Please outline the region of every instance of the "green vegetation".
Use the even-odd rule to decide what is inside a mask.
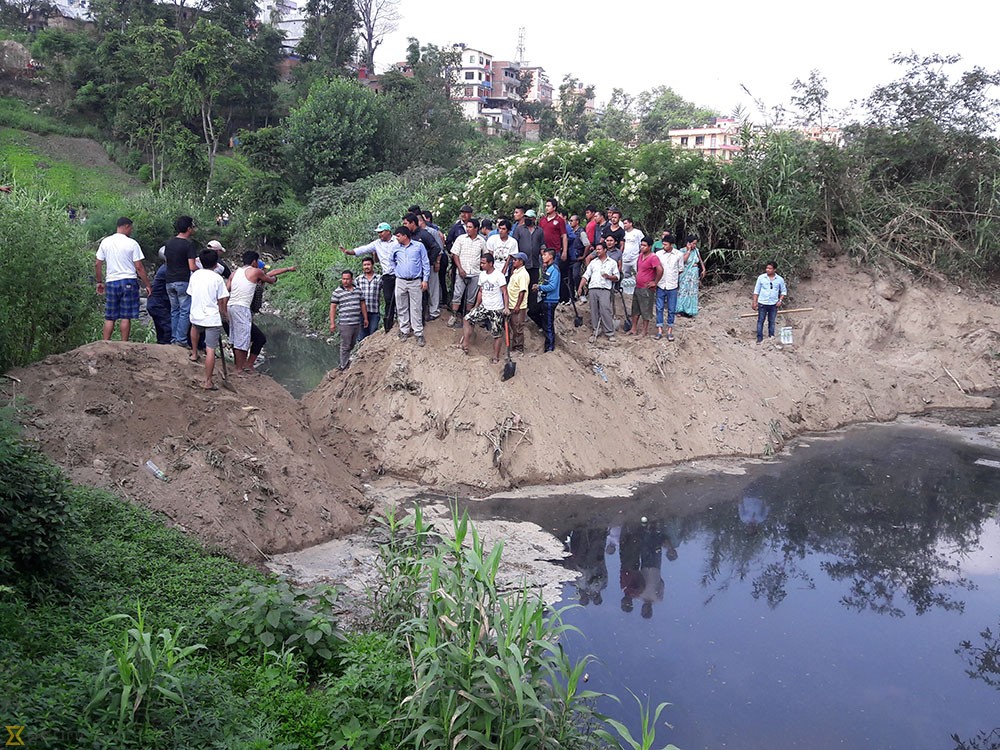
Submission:
[[[557,642],[565,628],[533,591],[499,592],[495,581],[503,544],[487,549],[466,516],[454,516],[451,533],[441,534],[418,513],[404,518],[391,513],[380,525],[379,570],[384,574],[368,605],[369,631],[342,633],[337,621],[339,604],[330,588],[300,589],[204,551],[180,532],[163,526],[152,514],[105,492],[69,485],[49,461],[16,437],[9,412],[0,416],[0,519],[30,547],[24,551],[9,543],[0,549],[0,666],[6,678],[0,705],[6,723],[26,726],[22,737],[30,747],[156,748],[316,748],[481,747],[575,748],[615,746],[592,704],[596,694],[580,689],[586,661],[572,665]]]
[[[4,281],[4,292],[0,297],[0,326],[5,333],[0,339],[0,371],[25,364],[45,356],[70,349],[92,340],[101,327],[102,311],[91,281],[94,273],[93,255],[85,251],[85,238],[80,226],[68,223],[64,209],[34,191],[23,191],[18,183],[18,190],[2,196],[3,208],[0,212],[0,245],[5,249],[0,255],[0,276]]]
[[[136,186],[124,179],[120,169],[82,165],[69,154],[59,159],[48,153],[39,139],[17,130],[0,129],[0,161],[5,165],[6,179],[17,182],[23,187],[32,187],[43,193],[49,193],[54,201],[62,206],[73,205],[103,206],[118,204],[131,192],[135,192]]]
[[[360,270],[360,261],[339,251],[340,244],[349,249],[370,242],[375,238],[374,227],[385,220],[396,227],[410,205],[430,206],[443,191],[454,190],[457,196],[458,186],[453,180],[441,177],[441,169],[409,170],[400,176],[387,172],[373,175],[357,182],[313,191],[311,200],[300,220],[299,228],[288,247],[289,255],[286,262],[297,266],[298,273],[281,276],[279,282],[266,291],[268,300],[284,314],[320,330],[328,328],[329,296],[342,269]]]
[[[54,135],[99,139],[99,130],[91,125],[75,125],[46,112],[41,106],[34,108],[30,107],[28,103],[21,99],[6,97],[0,97],[0,127],[6,127],[35,133],[41,135]]]

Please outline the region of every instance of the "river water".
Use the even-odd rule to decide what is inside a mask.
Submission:
[[[532,522],[554,535],[567,548],[564,621],[580,629],[564,641],[573,658],[593,656],[587,688],[620,696],[620,704],[604,698],[599,708],[640,734],[638,707],[628,691],[651,703],[670,702],[657,725],[657,748],[670,741],[684,750],[730,748],[741,750],[864,748],[930,750],[959,747],[952,735],[976,748],[1000,747],[1000,691],[986,681],[1000,675],[976,670],[968,647],[983,648],[985,629],[1000,639],[1000,445],[996,428],[984,429],[992,438],[976,443],[940,428],[894,425],[857,428],[834,436],[799,440],[790,453],[768,462],[692,467],[623,489],[620,482],[586,494],[546,491],[544,499],[527,493],[470,503],[473,518]],[[263,369],[300,398],[336,365],[337,351],[321,338],[305,338],[278,318],[260,320],[269,338]],[[991,741],[972,742],[996,729]]]
[[[973,675],[962,642],[983,646],[982,630],[1000,627],[1000,452],[959,440],[938,429],[893,426],[856,429],[834,439],[815,438],[774,462],[747,466],[745,472],[681,473],[618,498],[574,496],[488,500],[476,512],[484,517],[528,519],[551,531],[568,547],[573,580],[566,584],[563,601],[574,603],[563,619],[581,631],[565,640],[572,656],[594,655],[587,687],[621,697],[622,705],[603,700],[601,708],[639,733],[638,708],[629,691],[653,703],[670,702],[657,728],[657,748],[669,741],[683,749],[876,748],[937,749],[955,747],[951,734],[966,740],[1000,726],[1000,691]]]

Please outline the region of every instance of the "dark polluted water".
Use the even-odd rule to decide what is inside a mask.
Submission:
[[[305,334],[288,321],[277,316],[262,314],[255,316],[255,321],[267,336],[263,360],[258,369],[262,373],[270,376],[298,399],[319,385],[326,373],[339,365],[339,346],[327,344],[324,337]]]
[[[571,552],[564,602],[577,604],[563,618],[581,631],[563,641],[573,657],[593,654],[587,688],[620,696],[621,705],[603,699],[599,708],[639,733],[639,710],[629,691],[652,703],[671,702],[657,726],[657,748],[671,742],[683,749],[867,748],[934,749],[964,747],[1000,747],[1000,672],[978,669],[974,650],[1000,645],[1000,453],[959,440],[940,430],[894,426],[854,429],[834,440],[817,439],[775,462],[748,466],[745,475],[679,473],[658,484],[640,486],[629,498],[558,497],[490,500],[478,505],[475,515],[532,520],[558,536]]]

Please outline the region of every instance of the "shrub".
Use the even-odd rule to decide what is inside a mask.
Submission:
[[[247,581],[230,591],[228,597],[207,612],[210,645],[236,655],[263,654],[270,650],[295,647],[309,668],[316,671],[332,664],[343,637],[338,629],[334,614],[337,597],[337,589],[323,584],[306,589],[299,589],[284,581],[265,583]]]
[[[383,546],[381,555],[424,555],[411,561],[420,568],[410,579],[423,595],[422,612],[403,623],[398,630],[413,658],[414,692],[404,702],[404,714],[399,718],[406,730],[402,745],[451,748],[553,746],[589,747],[606,741],[607,735],[591,731],[597,718],[592,701],[600,694],[580,689],[586,660],[573,664],[557,641],[570,627],[561,623],[558,611],[549,613],[539,594],[525,589],[507,593],[498,592],[496,578],[503,547],[500,541],[488,552],[468,516],[453,516],[453,534],[431,547],[428,555],[424,544]],[[419,537],[429,531],[416,516],[411,531]],[[400,567],[390,559],[388,569]]]
[[[65,542],[75,523],[68,504],[68,484],[60,470],[43,455],[20,439],[8,415],[0,415],[0,519],[4,532],[0,537],[0,573],[16,573],[33,581],[50,580],[65,570],[68,559]]]

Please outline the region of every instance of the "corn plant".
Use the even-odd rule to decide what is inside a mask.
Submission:
[[[148,724],[150,709],[162,699],[187,709],[182,688],[181,674],[191,654],[206,647],[202,644],[179,646],[183,626],[179,626],[174,630],[164,628],[155,637],[146,628],[145,618],[141,605],[137,603],[135,617],[129,614],[119,614],[103,619],[101,623],[124,621],[129,627],[122,633],[118,642],[105,652],[103,664],[95,682],[93,698],[87,707],[87,713],[101,705],[109,706],[116,716],[119,729],[134,722],[141,709],[144,722]]]
[[[406,735],[403,744],[421,748],[469,748],[584,747],[598,741],[598,734],[586,731],[598,717],[592,703],[600,694],[579,689],[586,661],[573,666],[557,641],[570,627],[562,623],[557,612],[549,612],[538,593],[524,588],[507,593],[497,589],[496,579],[503,548],[499,542],[489,551],[467,516],[453,513],[453,534],[434,545],[423,558],[415,561],[423,571],[414,577],[425,585],[421,610],[397,629],[410,651],[415,691],[402,702]]]
[[[663,710],[670,704],[665,702],[659,704],[651,714],[648,698],[645,703],[634,693],[629,691],[638,704],[641,722],[641,735],[638,739],[634,738],[629,729],[622,723],[613,719],[606,719],[607,723],[613,727],[619,735],[622,742],[633,750],[652,750],[656,733],[656,725]],[[676,746],[672,744],[665,745],[661,750],[677,750]]]

